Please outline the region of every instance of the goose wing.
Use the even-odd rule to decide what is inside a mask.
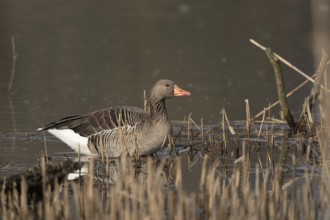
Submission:
[[[104,109],[97,111],[92,112],[88,114],[71,116],[60,119],[59,121],[53,122],[47,125],[41,130],[56,129],[70,129],[82,136],[87,137],[98,133],[104,131],[110,130],[128,125],[131,126],[135,126],[139,123],[143,122],[148,118],[149,114],[145,111],[139,108],[134,107],[130,106],[118,106]]]

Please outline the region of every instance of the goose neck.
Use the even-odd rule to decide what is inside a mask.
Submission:
[[[163,99],[158,100],[154,99],[152,99],[150,103],[150,112],[152,120],[156,120],[163,119],[167,120],[168,118],[166,107],[165,100]]]

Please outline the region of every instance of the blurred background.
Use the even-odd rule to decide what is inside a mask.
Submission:
[[[97,1],[79,0],[55,1],[33,0],[29,1],[17,0],[1,0],[0,5],[0,107],[0,131],[33,131],[42,125],[65,116],[84,113],[114,105],[126,105],[143,106],[143,90],[149,90],[153,83],[162,78],[172,79],[182,88],[188,90],[192,93],[191,97],[176,98],[168,101],[168,109],[171,120],[181,120],[190,113],[198,122],[202,117],[205,123],[218,123],[220,119],[219,111],[224,107],[230,120],[245,119],[245,99],[249,99],[252,114],[256,114],[271,102],[277,101],[277,93],[272,68],[265,54],[248,41],[252,38],[276,52],[311,76],[319,62],[320,48],[328,48],[329,20],[330,6],[329,1],[303,1],[299,0],[283,1],[266,1],[262,0],[248,1],[239,0],[171,1]],[[286,90],[290,91],[305,79],[283,65]],[[289,99],[289,105],[295,114],[299,113],[303,99],[309,93],[310,84]],[[17,57],[15,75],[11,92],[7,92],[12,69],[12,36],[15,41]],[[273,114],[278,117],[278,109],[274,109]]]

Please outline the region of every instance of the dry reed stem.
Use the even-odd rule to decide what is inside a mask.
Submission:
[[[246,107],[246,128],[248,136],[248,138],[247,136],[248,140],[247,147],[249,148],[250,146],[251,130],[251,114],[250,110],[249,101],[248,99],[245,99]],[[250,150],[248,149],[248,154]]]
[[[263,115],[261,122],[260,127],[258,134],[258,138],[260,138],[260,137],[262,130],[263,125],[265,121],[266,110],[265,108],[262,115]]]
[[[313,119],[311,111],[313,108],[317,98],[319,96],[321,89],[324,89],[324,86],[322,84],[326,70],[327,65],[330,59],[329,60],[329,56],[323,49],[322,51],[322,55],[320,63],[316,71],[314,84],[309,96],[305,100],[304,104],[303,105],[303,109],[300,116],[298,125],[299,125],[300,130],[311,133],[315,133],[314,128],[314,119]]]
[[[232,136],[236,135],[236,133],[235,129],[231,126],[226,113],[225,109],[223,109],[225,119],[229,130]]]
[[[175,194],[168,192],[166,200],[162,195],[162,188],[158,181],[160,170],[154,177],[153,162],[149,159],[147,163],[148,169],[147,181],[143,184],[137,182],[133,180],[131,175],[125,177],[126,181],[124,188],[117,186],[111,187],[107,195],[109,196],[105,203],[101,200],[93,193],[93,201],[88,200],[88,192],[94,184],[89,180],[86,182],[87,186],[80,191],[75,183],[72,185],[73,189],[74,204],[70,204],[68,200],[67,187],[64,191],[66,195],[64,207],[64,215],[66,219],[73,217],[87,219],[139,219],[143,218],[148,219],[232,219],[270,219],[279,218],[279,213],[281,213],[282,218],[287,219],[288,217],[307,216],[313,219],[316,214],[315,197],[310,196],[312,192],[310,186],[313,175],[309,175],[306,186],[303,193],[298,195],[301,200],[292,197],[279,189],[277,177],[273,180],[274,187],[273,196],[269,196],[267,192],[268,174],[268,169],[266,172],[262,191],[258,185],[259,182],[257,174],[255,190],[251,190],[240,178],[249,172],[242,170],[236,168],[233,173],[231,183],[228,188],[225,182],[217,175],[218,163],[214,163],[210,169],[205,169],[205,177],[201,179],[206,185],[200,188],[199,205],[197,209],[196,202],[197,197],[193,194],[186,194],[184,191],[176,189]],[[45,219],[52,219],[54,215],[61,219],[59,200],[60,196],[56,195],[51,199],[52,203],[47,203],[46,211],[39,205],[37,209],[41,219],[44,211],[47,214]],[[32,216],[28,209],[27,215],[20,211],[22,217],[30,220]],[[177,177],[180,177],[180,162],[177,160]],[[7,209],[2,211],[3,217],[8,216]],[[74,205],[73,213],[69,213],[69,206]],[[302,210],[305,212],[301,215],[296,214],[297,210]],[[306,201],[302,206],[295,201]],[[180,179],[176,184],[182,190]],[[18,210],[24,208],[17,204],[15,208]],[[59,193],[59,186],[56,186],[55,193]],[[207,159],[204,159],[203,165],[205,168]],[[165,203],[168,209],[164,212]],[[260,170],[256,167],[256,174]],[[199,209],[204,210],[199,214]]]
[[[221,112],[222,120],[221,118],[222,133],[224,146],[225,152],[227,149],[227,143],[225,129],[225,123],[224,108]]]
[[[315,74],[316,76],[313,88],[312,87],[311,95],[313,96],[317,96],[315,95],[319,94],[321,88],[323,87],[322,82],[324,79],[323,77],[325,73],[327,65],[329,64],[330,60],[329,55],[323,50],[322,49],[322,54],[320,63],[317,69]],[[326,91],[328,91],[327,89]]]
[[[329,149],[330,134],[329,129],[330,125],[329,96],[329,89],[328,85],[329,81],[327,70],[330,68],[321,68],[325,70],[324,71],[323,77],[321,77],[321,88],[320,92],[318,96],[319,103],[320,117],[321,121],[320,128],[316,130],[316,136],[321,147],[322,174],[322,179],[321,194],[323,195],[321,199],[321,209],[324,210],[323,215],[323,219],[330,219],[330,212],[328,207],[330,207],[330,173],[329,169],[330,165],[329,160]],[[326,64],[329,65],[329,59]],[[324,54],[321,55],[324,57]]]
[[[306,80],[303,82],[295,88],[288,93],[286,94],[286,98],[290,97],[291,96],[296,92],[305,86],[309,81],[310,80]],[[261,116],[262,115],[263,115],[264,110],[268,111],[272,109],[273,107],[277,106],[280,102],[281,101],[277,101],[271,104],[266,108],[255,115],[254,118],[257,118]],[[312,77],[312,78],[315,77],[315,73]]]
[[[27,205],[28,201],[27,198],[27,194],[25,193],[21,193],[20,200],[20,211],[22,216],[26,216],[28,212],[28,208]],[[22,178],[21,187],[21,192],[26,192],[27,190],[27,186],[26,179],[24,178]]]
[[[289,67],[291,68],[301,75],[305,78],[309,80],[310,82],[314,83],[314,80],[312,78],[292,64],[279,55],[275,53],[274,54],[276,57],[278,59],[288,66]],[[263,46],[254,40],[252,39],[250,39],[250,42],[264,51],[268,50],[267,49],[267,48]]]
[[[147,111],[148,109],[148,102],[147,95],[145,90],[143,90],[143,94],[144,100],[143,98],[144,102],[144,110]]]
[[[285,92],[284,81],[281,67],[277,57],[275,55],[271,50],[270,48],[266,48],[265,52],[268,58],[272,65],[275,75],[276,82],[278,95],[283,116],[283,117],[287,122],[287,123],[291,129],[296,130],[296,125],[297,125],[294,119],[288,106],[286,97]]]
[[[315,195],[315,188],[311,186],[314,182],[314,169],[310,174],[306,173],[305,181],[300,184],[293,183],[290,189],[284,190],[280,180],[282,169],[277,166],[274,175],[269,175],[273,172],[270,168],[263,169],[262,164],[255,168],[256,177],[252,177],[251,162],[248,157],[248,148],[243,140],[243,156],[234,166],[233,170],[228,170],[230,178],[221,175],[219,161],[211,162],[206,155],[204,156],[201,171],[198,189],[194,192],[187,192],[184,187],[181,158],[162,160],[158,165],[150,156],[146,163],[146,172],[137,173],[129,157],[121,159],[119,163],[120,181],[112,184],[105,190],[103,183],[101,188],[95,185],[94,162],[89,166],[89,175],[82,183],[82,187],[77,183],[64,183],[64,192],[57,183],[51,197],[48,183],[45,188],[46,192],[45,197],[49,202],[43,202],[36,205],[35,211],[18,201],[24,201],[24,195],[13,197],[13,201],[6,206],[0,207],[0,212],[3,219],[15,218],[15,213],[20,209],[18,219],[130,219],[287,219],[292,218],[296,219],[303,218],[316,219],[329,203],[329,186],[322,180],[321,185],[324,189],[319,200]],[[164,181],[163,175],[165,164],[169,166],[173,164],[173,172],[176,179]],[[269,158],[273,158],[271,151],[274,143],[274,137],[269,133]],[[1,204],[7,203],[1,192]],[[106,166],[111,166],[108,161],[104,160]],[[35,212],[40,213],[34,218]],[[271,184],[273,190],[269,192]],[[67,191],[71,188],[72,194]],[[251,180],[256,182],[253,186]]]
[[[190,113],[188,117],[189,121],[191,121],[194,126],[200,131],[201,129],[197,124],[192,118],[191,115],[193,114]]]
[[[203,119],[201,119],[201,124],[200,129],[201,127],[200,131],[201,129],[201,137],[202,151],[202,155],[206,154],[205,153],[204,144],[204,130]]]
[[[191,112],[188,116],[187,121],[187,146],[190,146],[190,140],[192,135],[191,132],[192,132],[191,130],[192,126],[191,128],[191,122],[190,117],[192,113]]]
[[[249,100],[247,99],[245,99],[246,109],[245,108],[246,112],[246,129],[248,132],[249,135],[250,133],[250,125],[251,119],[250,121],[251,117],[250,118],[251,114],[250,111]]]
[[[11,92],[14,79],[16,70],[16,61],[18,56],[16,52],[16,45],[14,36],[11,37],[12,53],[12,66],[10,79],[8,87],[8,92]]]

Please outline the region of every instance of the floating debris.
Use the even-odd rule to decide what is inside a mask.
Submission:
[[[1,191],[8,195],[16,191],[20,194],[22,187],[22,182],[25,181],[27,193],[29,200],[39,201],[43,198],[44,185],[48,185],[52,188],[54,188],[55,183],[61,183],[67,178],[68,174],[80,169],[83,166],[78,162],[74,162],[70,160],[63,162],[49,162],[45,163],[43,159],[39,165],[39,166],[28,169],[20,174],[13,175],[8,177],[1,178],[0,181]],[[45,166],[42,165],[44,162]]]

